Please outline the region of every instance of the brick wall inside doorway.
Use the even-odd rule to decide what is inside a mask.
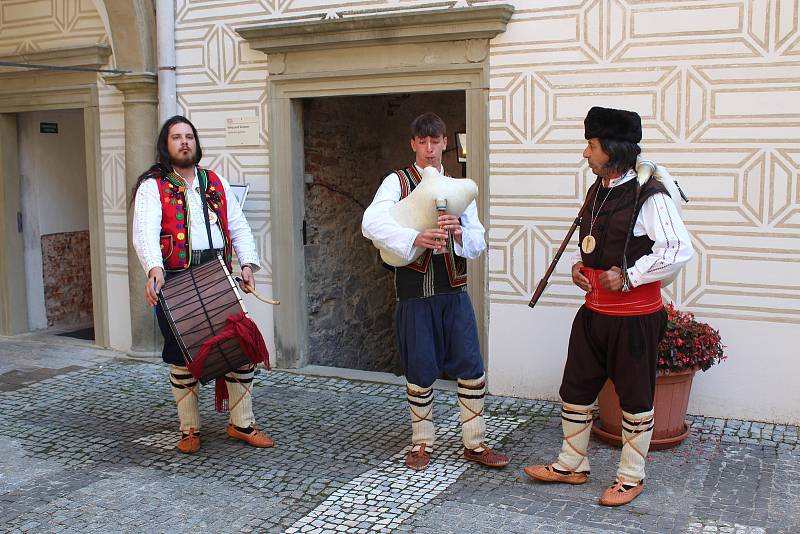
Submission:
[[[42,249],[43,275],[45,304],[48,326],[70,326],[91,323],[93,317],[89,236],[89,231],[78,231],[43,235],[41,239]]]

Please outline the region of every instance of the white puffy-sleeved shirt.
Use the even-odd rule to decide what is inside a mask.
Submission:
[[[671,198],[663,193],[657,193],[648,198],[644,203],[637,217],[632,234],[637,237],[646,235],[654,242],[651,253],[641,257],[627,271],[628,278],[634,287],[668,278],[681,269],[695,255],[689,234]],[[615,187],[638,177],[636,171],[630,170],[624,175],[610,181],[609,187]],[[572,255],[572,265],[582,261],[580,248]]]
[[[154,267],[164,268],[160,247],[161,221],[162,216],[161,199],[156,179],[147,179],[140,185],[135,198],[132,241],[140,262],[147,274]],[[229,183],[224,178],[220,177],[226,197],[229,236],[240,265],[250,265],[254,273],[260,269],[260,262],[251,230],[235,196],[231,191]],[[191,213],[190,228],[191,249],[196,250],[224,247],[224,240],[220,229],[217,224],[210,224],[212,243],[209,247],[201,197],[195,186],[199,183],[196,168],[194,182],[187,184],[186,192],[187,204],[185,208]]]
[[[362,221],[362,231],[363,235],[383,248],[388,250],[410,262],[413,256],[414,246],[414,241],[420,232],[416,230],[402,226],[391,216],[390,210],[401,198],[401,186],[397,173],[391,173],[383,181],[370,205],[364,213]],[[454,250],[456,254],[467,259],[476,259],[486,250],[485,229],[479,220],[476,202],[472,200],[460,218],[462,229],[462,245],[453,239]],[[422,169],[415,163],[416,168],[422,175]]]

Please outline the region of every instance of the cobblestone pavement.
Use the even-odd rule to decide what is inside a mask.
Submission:
[[[201,452],[186,456],[175,451],[177,420],[164,365],[131,360],[76,342],[60,341],[56,344],[24,338],[0,338],[0,532],[270,532],[525,533],[538,532],[723,533],[800,532],[800,452],[797,427],[692,416],[692,436],[678,448],[649,454],[647,489],[633,504],[615,510],[597,505],[597,498],[613,477],[619,451],[594,440],[590,446],[593,471],[588,483],[581,486],[543,485],[530,480],[521,471],[526,464],[550,461],[561,444],[559,408],[555,403],[490,396],[487,405],[490,445],[512,456],[512,463],[504,470],[489,470],[461,459],[456,399],[452,391],[436,391],[435,412],[440,440],[428,471],[411,473],[401,462],[411,433],[402,386],[264,370],[255,379],[254,409],[260,425],[277,441],[275,449],[256,449],[225,437],[226,415],[213,412],[211,386],[203,388],[201,402],[203,422]]]

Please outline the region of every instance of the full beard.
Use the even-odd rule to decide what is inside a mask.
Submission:
[[[174,157],[170,158],[170,162],[173,167],[182,168],[188,168],[194,165],[194,155],[190,153],[185,156],[181,157]]]

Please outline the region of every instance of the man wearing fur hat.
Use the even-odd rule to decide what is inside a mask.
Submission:
[[[614,483],[603,492],[599,504],[618,507],[631,501],[643,491],[645,461],[651,440],[654,414],[653,409],[658,345],[667,325],[661,297],[661,281],[678,271],[694,254],[688,233],[664,185],[653,177],[640,186],[635,169],[642,133],[640,115],[630,111],[593,107],[584,121],[587,146],[582,154],[599,179],[587,194],[587,207],[580,225],[580,247],[573,258],[572,281],[587,294],[573,322],[561,388],[563,441],[559,457],[552,464],[527,466],[524,471],[529,476],[543,482],[584,484],[590,472],[587,451],[596,399],[607,378],[614,382],[622,410],[622,452]]]

